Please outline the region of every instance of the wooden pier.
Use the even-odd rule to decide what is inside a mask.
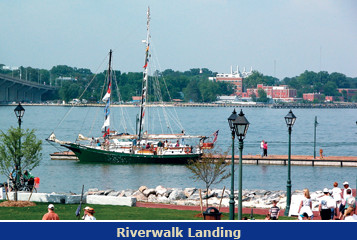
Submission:
[[[353,156],[326,156],[322,158],[318,157],[317,156],[314,160],[313,156],[303,155],[291,155],[291,165],[312,166],[326,166],[349,167],[357,167],[357,157]],[[288,165],[288,155],[269,155],[266,157],[261,157],[261,155],[243,155],[243,164],[266,165]],[[235,164],[239,164],[239,156],[235,154],[235,161],[234,159]],[[231,155],[227,155],[226,161],[231,161]]]

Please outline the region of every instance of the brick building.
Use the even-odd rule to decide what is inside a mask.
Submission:
[[[296,89],[287,88],[289,87],[287,85],[275,86],[264,86],[263,84],[259,84],[258,83],[257,88],[248,88],[247,90],[247,94],[243,94],[246,96],[250,96],[254,93],[258,98],[258,91],[259,89],[263,89],[266,93],[268,98],[270,98],[274,100],[275,101],[279,101],[290,102],[296,100],[297,93]]]

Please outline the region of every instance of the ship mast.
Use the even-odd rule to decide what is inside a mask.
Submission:
[[[142,87],[141,104],[140,112],[139,127],[138,139],[141,140],[143,135],[145,119],[145,113],[147,101],[148,78],[148,65],[150,54],[149,56],[149,51],[150,41],[149,43],[150,37],[150,9],[148,6],[147,15],[147,35],[146,40],[143,40],[144,43],[146,43],[145,62],[144,66]]]
[[[102,131],[104,134],[103,138],[110,134],[110,110],[111,92],[111,64],[112,54],[112,50],[110,50],[109,55],[108,77],[108,87],[107,92],[103,98],[102,100],[106,103],[105,108],[105,116],[104,123],[102,129]]]

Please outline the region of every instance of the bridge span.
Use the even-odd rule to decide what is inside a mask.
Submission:
[[[58,88],[47,85],[43,85],[33,82],[24,80],[19,78],[15,78],[4,74],[0,74],[0,103],[21,102],[30,102],[34,103],[41,102],[41,98],[43,94],[49,91],[54,91]]]

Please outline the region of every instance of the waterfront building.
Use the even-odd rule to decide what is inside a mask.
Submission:
[[[249,72],[246,71],[244,67],[243,72],[241,72],[240,73],[239,68],[237,65],[236,71],[233,71],[233,67],[231,65],[231,71],[232,72],[228,73],[217,74],[216,77],[210,77],[209,80],[219,82],[223,82],[230,83],[234,85],[234,91],[235,89],[234,95],[238,96],[242,96],[243,90],[243,80],[252,74],[252,66]]]
[[[258,98],[259,96],[258,91],[259,89],[263,89],[266,93],[268,98],[272,99],[276,102],[292,102],[297,100],[297,90],[295,89],[290,88],[286,85],[274,86],[264,86],[263,84],[259,84],[258,83],[257,88],[248,88],[244,97],[250,96],[254,93]]]
[[[310,101],[310,102],[317,101],[322,101],[324,100],[324,96],[320,93],[304,93],[303,96],[303,100]]]
[[[353,97],[353,96],[357,95],[357,89],[347,88],[338,88],[338,90],[337,88],[338,92],[342,94],[341,100],[343,101],[345,100],[349,101],[347,100]],[[345,91],[346,95],[345,97],[348,99],[345,99],[343,98],[344,94]]]

